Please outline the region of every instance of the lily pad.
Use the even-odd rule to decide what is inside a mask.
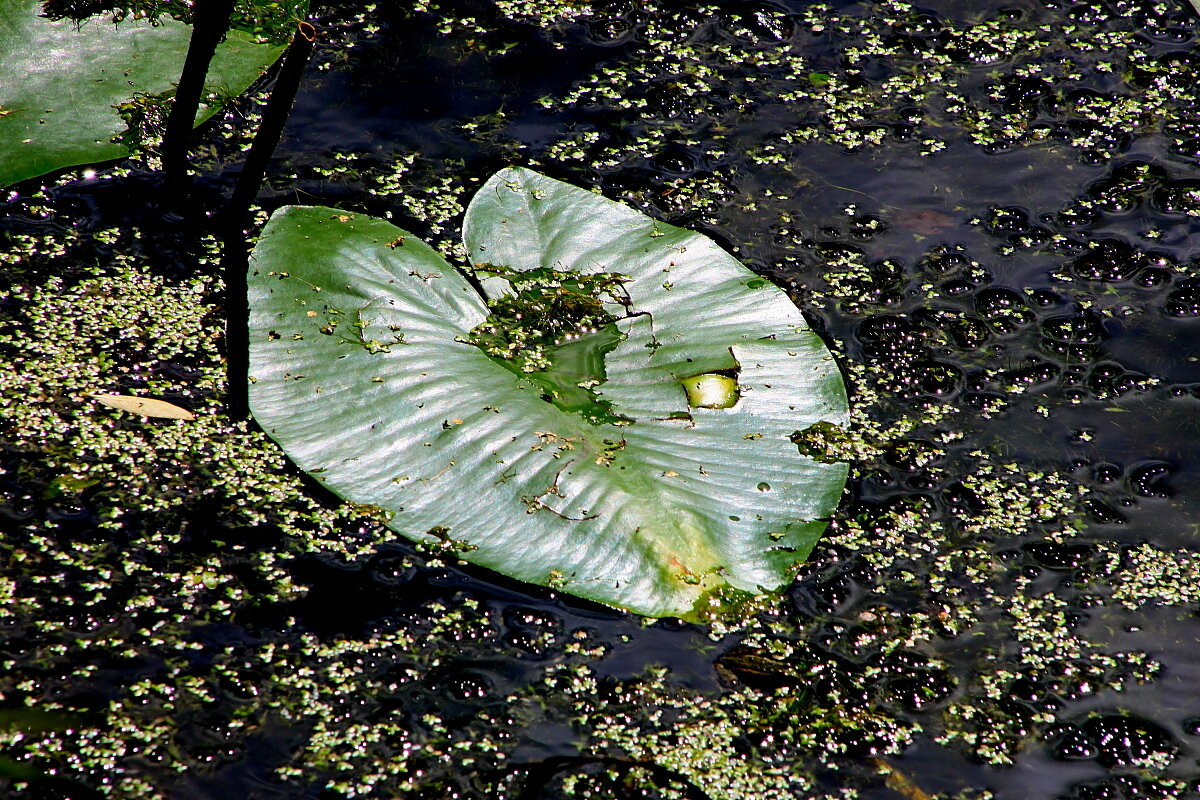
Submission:
[[[69,19],[51,20],[39,15],[40,0],[5,0],[0,5],[0,111],[0,187],[62,168],[124,157],[131,151],[115,138],[129,127],[116,108],[140,95],[159,95],[172,90],[180,75],[190,40],[191,26],[165,16],[154,22],[144,19],[128,19],[114,25],[105,15],[77,22]],[[277,59],[284,49],[281,43],[260,44],[244,31],[233,29],[216,51],[207,80],[206,90],[225,97],[239,95]],[[214,114],[219,105],[203,106],[198,122]]]
[[[802,454],[790,436],[816,423],[847,424],[846,392],[834,359],[788,298],[701,234],[664,224],[602,197],[524,169],[506,169],[483,184],[467,211],[463,237],[493,309],[465,277],[419,239],[382,220],[320,207],[283,207],[271,217],[254,251],[250,275],[250,401],[255,418],[298,465],[348,500],[389,510],[391,527],[408,537],[455,546],[462,558],[508,575],[650,616],[702,617],[731,594],[769,592],[787,584],[822,532],[844,486],[847,465],[822,463]],[[547,347],[544,359],[507,359],[495,344],[504,296],[524,297],[524,276],[535,276],[543,299],[547,282],[608,287],[597,295],[609,324],[587,303],[585,318],[594,324]],[[732,403],[689,404],[688,386],[702,375],[718,375]],[[561,308],[550,327],[562,335]]]

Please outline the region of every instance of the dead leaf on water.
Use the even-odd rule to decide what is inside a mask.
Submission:
[[[925,236],[935,235],[956,224],[955,219],[947,214],[930,209],[902,209],[895,212],[892,216],[893,222],[900,227]]]
[[[150,398],[142,398],[131,396],[103,394],[91,394],[90,397],[107,407],[156,418],[190,420],[196,418],[192,412],[168,402]]]

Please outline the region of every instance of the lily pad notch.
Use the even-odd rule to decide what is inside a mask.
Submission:
[[[848,424],[845,384],[831,355],[784,293],[752,273],[705,236],[660,222],[618,203],[523,168],[509,168],[484,182],[466,210],[463,239],[483,295],[426,243],[383,220],[322,207],[284,207],[272,216],[254,250],[249,274],[250,406],[256,419],[297,464],[346,500],[380,507],[392,514],[388,525],[409,538],[452,545],[467,560],[513,577],[649,616],[707,617],[743,595],[772,592],[788,584],[826,526],[846,481],[847,465],[820,462],[802,453],[790,436],[817,423]]]

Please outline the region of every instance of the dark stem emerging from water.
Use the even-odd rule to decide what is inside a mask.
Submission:
[[[168,203],[177,203],[188,190],[187,156],[208,70],[217,47],[228,30],[235,0],[199,0],[195,8],[191,40],[170,113],[166,123],[162,148],[162,159],[166,182],[165,187]]]
[[[316,30],[309,22],[300,22],[285,55],[276,82],[264,111],[262,120],[249,151],[227,211],[232,216],[244,216],[257,194],[273,152],[277,146],[290,113],[304,72],[316,39]]]
[[[247,272],[248,266],[247,231],[252,222],[250,207],[257,195],[271,157],[281,137],[316,39],[316,29],[307,22],[301,22],[284,56],[282,65],[232,196],[222,215],[224,250],[222,264],[228,320],[226,332],[227,399],[230,418],[240,419],[248,416],[248,323]]]

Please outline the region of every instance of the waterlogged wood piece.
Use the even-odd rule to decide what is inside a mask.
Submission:
[[[283,207],[272,216],[255,249],[249,274],[251,407],[258,422],[300,466],[345,499],[390,510],[390,526],[408,537],[456,545],[462,557],[505,574],[643,614],[698,618],[718,605],[718,596],[772,591],[787,584],[822,532],[843,488],[847,465],[820,463],[802,454],[789,436],[818,422],[847,423],[846,394],[835,362],[783,292],[750,272],[708,238],[651,219],[621,204],[523,169],[507,169],[485,182],[468,209],[463,234],[474,265],[492,275],[483,285],[495,298],[520,283],[513,270],[559,282],[562,272],[623,275],[622,291],[602,298],[613,321],[598,332],[595,325],[548,351],[550,367],[530,374],[471,342],[490,310],[468,281],[421,240],[379,219],[316,207]],[[731,408],[693,407],[683,379],[708,373],[737,377]]]
[[[138,414],[148,417],[168,419],[191,420],[195,418],[194,414],[188,410],[168,402],[151,398],[143,398],[132,396],[104,394],[92,394],[91,397],[106,407]]]

